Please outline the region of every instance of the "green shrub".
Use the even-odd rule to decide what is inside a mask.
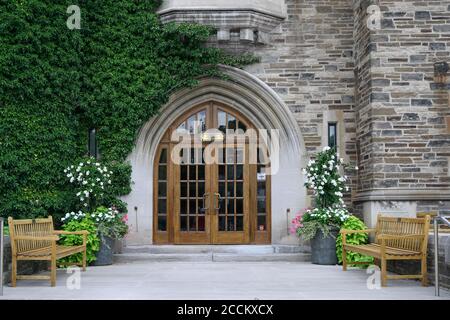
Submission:
[[[87,216],[80,220],[72,220],[67,223],[63,226],[63,230],[68,231],[80,231],[85,230],[89,232],[89,234],[87,237],[87,263],[90,264],[96,260],[96,253],[98,252],[100,244],[100,238],[99,240],[97,229],[93,220],[88,216]],[[83,241],[83,237],[79,235],[62,235],[60,240],[62,245],[70,246],[77,245],[82,245]],[[78,253],[71,256],[59,260],[60,262],[71,263],[82,263],[82,253]]]
[[[368,228],[363,221],[354,216],[350,216],[343,224],[340,229],[355,230],[363,230]],[[349,262],[349,266],[367,267],[367,265],[352,265],[351,262],[368,262],[373,263],[373,257],[367,256],[357,253],[347,251],[347,261]],[[368,233],[356,233],[354,234],[350,234],[346,236],[346,240],[347,244],[352,244],[357,245],[364,244],[368,243]],[[342,264],[342,236],[340,233],[336,240],[336,251],[338,259],[339,264]]]
[[[239,66],[256,61],[252,56],[233,57],[226,55],[223,51],[204,45],[213,31],[211,27],[192,24],[161,24],[156,11],[161,1],[124,1],[110,0],[78,2],[81,13],[81,30],[69,30],[66,25],[68,5],[73,4],[66,0],[0,0],[0,217],[30,218],[51,215],[58,221],[62,214],[77,209],[73,205],[75,200],[63,172],[64,168],[87,155],[88,128],[96,128],[100,153],[103,161],[115,172],[113,194],[106,194],[104,205],[122,208],[124,203],[112,203],[117,197],[130,192],[130,167],[124,162],[132,150],[139,129],[167,102],[172,92],[182,88],[195,86],[200,78],[206,76],[221,76],[216,65],[225,64]]]

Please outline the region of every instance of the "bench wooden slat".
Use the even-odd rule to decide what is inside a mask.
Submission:
[[[427,263],[426,259],[430,221],[430,216],[427,215],[423,218],[408,218],[386,217],[379,214],[375,231],[375,242],[363,245],[354,245],[345,243],[347,234],[358,233],[358,231],[349,233],[346,229],[341,231],[342,237],[342,247],[343,271],[347,271],[347,251],[355,252],[374,257],[381,260],[381,280],[382,286],[386,286],[387,279],[412,279],[418,278],[422,280],[422,285],[427,286]],[[421,260],[421,275],[387,276],[387,260]]]
[[[56,244],[58,237],[54,234],[68,234],[68,232],[56,231],[53,228],[53,221],[51,215],[48,218],[16,220],[11,217],[8,218],[8,222],[11,240],[12,256],[12,286],[15,287],[17,279],[29,279],[17,275],[17,260],[46,260],[51,261],[51,274],[50,276],[51,286],[56,286],[56,260],[78,253],[82,253],[83,257],[82,261],[83,271],[86,271],[86,255],[87,231],[74,232],[83,236],[83,245],[77,246],[61,246]],[[43,276],[33,276],[33,279],[48,279]]]

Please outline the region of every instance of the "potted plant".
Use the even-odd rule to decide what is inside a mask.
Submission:
[[[113,257],[115,241],[119,239],[122,239],[127,232],[128,228],[126,222],[126,215],[124,215],[114,208],[99,207],[91,216],[97,226],[98,235],[100,239],[100,248],[96,255],[96,259],[94,265],[100,266],[101,265],[109,265],[113,263]]]
[[[64,172],[69,182],[74,189],[74,193],[78,201],[78,213],[71,212],[66,214],[61,220],[64,224],[63,228],[77,229],[81,224],[87,224],[92,225],[90,232],[91,242],[88,242],[90,257],[89,262],[95,265],[107,265],[112,264],[112,258],[114,250],[115,241],[122,239],[128,230],[126,213],[120,211],[116,206],[117,203],[124,211],[124,207],[119,200],[115,197],[112,182],[112,178],[113,172],[106,166],[98,161],[91,157],[80,162],[76,165],[72,165],[66,168]],[[76,239],[70,239],[67,237],[62,241],[80,241]]]
[[[303,239],[311,242],[312,263],[324,265],[333,265],[338,263],[336,252],[336,239],[342,224],[347,220],[350,215],[346,208],[343,198],[343,192],[350,190],[345,184],[347,177],[340,174],[341,169],[344,165],[344,161],[340,158],[335,149],[327,147],[317,155],[316,160],[311,160],[308,165],[303,171],[306,177],[305,186],[314,194],[314,208],[306,209],[295,217],[292,222],[292,232],[296,234]]]

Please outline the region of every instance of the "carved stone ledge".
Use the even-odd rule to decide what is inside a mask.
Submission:
[[[450,189],[426,189],[421,190],[409,189],[378,189],[367,191],[357,193],[352,200],[357,202],[372,201],[427,201],[425,200],[434,201],[450,201]]]
[[[284,18],[279,16],[276,16],[250,9],[246,10],[206,10],[174,9],[161,11],[159,13],[162,23],[168,23],[170,22],[181,23],[185,22],[198,23],[212,26],[218,29],[217,36],[217,41],[229,41],[230,31],[239,32],[241,41],[248,43],[252,43],[256,42],[262,44],[268,42],[268,34],[281,24]]]

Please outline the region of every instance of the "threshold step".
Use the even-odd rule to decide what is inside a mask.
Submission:
[[[312,260],[309,253],[272,253],[268,254],[248,253],[187,253],[181,254],[177,253],[173,254],[161,253],[123,253],[114,255],[114,261],[120,263],[147,262],[272,262],[276,261],[285,262],[303,262]]]
[[[302,253],[285,253],[263,254],[236,254],[218,253],[214,253],[213,256],[213,261],[216,262],[273,262],[277,261],[284,262],[303,262],[311,260],[310,254]]]
[[[282,254],[287,253],[309,253],[309,247],[296,245],[130,245],[132,246],[127,246],[123,249],[123,253],[140,253],[163,254],[193,254],[216,253],[252,254],[269,254],[278,253]]]

